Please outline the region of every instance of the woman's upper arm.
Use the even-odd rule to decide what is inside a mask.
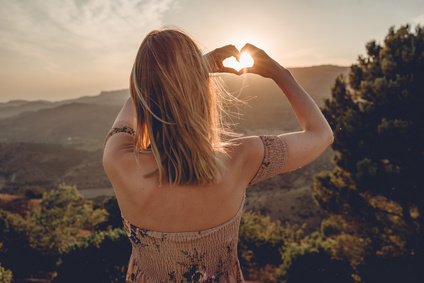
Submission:
[[[250,159],[247,164],[253,164],[253,170],[249,172],[249,185],[251,185],[274,176],[280,173],[287,163],[288,153],[286,144],[284,140],[275,135],[265,135],[252,138],[251,139],[253,146],[247,149],[248,155]]]
[[[299,168],[309,163],[319,156],[331,143],[333,140],[310,132],[297,132],[285,134],[277,136],[268,136],[250,137],[243,139],[243,150],[246,156],[246,172],[249,179],[249,185],[253,184],[281,173],[289,172]]]
[[[238,149],[243,157],[240,167],[244,182],[248,185],[252,185],[258,182],[277,175],[284,166],[287,160],[287,150],[284,141],[277,136],[273,135],[268,135],[264,136],[255,136],[239,139],[239,144]]]
[[[104,147],[103,160],[103,166],[109,178],[113,178],[114,174],[118,171],[125,167],[125,165],[130,160],[135,162],[134,153],[134,137],[131,131],[122,131],[122,129],[113,128],[107,136]]]
[[[331,144],[333,140],[332,136],[324,135],[320,135],[319,133],[306,131],[278,135],[280,139],[284,140],[287,148],[288,156],[286,165],[282,169],[279,173],[289,172],[299,168],[309,163],[314,160]]]

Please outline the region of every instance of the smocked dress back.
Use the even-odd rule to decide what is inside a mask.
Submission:
[[[237,243],[239,226],[244,202],[244,198],[236,215],[229,221],[216,227],[202,231],[190,232],[165,233],[146,230],[136,227],[123,218],[124,227],[132,244],[132,254],[130,260],[127,278],[127,282],[244,282],[237,257]]]
[[[132,245],[132,252],[129,263],[126,282],[224,282],[244,282],[237,255],[237,246],[239,229],[245,198],[244,196],[235,216],[228,221],[214,228],[193,232],[178,232],[168,233],[146,230],[133,225],[122,216],[124,227]],[[278,174],[284,166],[287,160],[287,150],[285,142],[277,136],[260,136],[264,146],[264,159],[257,173],[249,185]],[[134,135],[134,131],[129,126],[111,129],[105,141],[115,133],[123,132]]]

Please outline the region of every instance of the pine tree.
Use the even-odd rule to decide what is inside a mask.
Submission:
[[[351,67],[349,78],[338,77],[332,90],[332,98],[325,101],[323,111],[334,132],[335,140],[332,146],[336,153],[335,159],[336,167],[335,171],[322,173],[315,178],[316,202],[332,216],[321,224],[324,235],[335,239],[333,249],[336,255],[342,258],[348,258],[355,264],[365,263],[367,257],[384,258],[399,256],[424,256],[424,187],[423,183],[424,163],[424,29],[418,25],[412,33],[408,24],[397,29],[391,27],[382,46],[373,41],[366,44],[367,55],[359,57],[357,63]]]

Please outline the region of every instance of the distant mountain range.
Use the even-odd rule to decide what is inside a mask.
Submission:
[[[78,98],[74,99],[64,100],[54,102],[41,100],[34,101],[18,100],[14,100],[4,103],[0,103],[0,119],[12,117],[25,112],[34,112],[43,109],[48,109],[57,107],[63,105],[67,104],[80,103],[89,104],[112,105],[122,105],[129,93],[128,88],[127,90],[107,91],[102,91],[99,95],[95,96],[85,96]]]
[[[12,101],[5,103],[0,103],[0,142],[22,142],[51,143],[71,146],[81,149],[92,150],[101,149],[104,137],[114,120],[121,107],[129,96],[129,90],[120,90],[103,92],[96,96],[87,96],[75,99],[55,102],[43,101]],[[237,124],[236,130],[247,133],[258,130],[265,131],[281,130],[286,131],[296,128],[297,124],[285,98],[279,89],[271,80],[252,75],[246,75],[239,77],[232,75],[223,75],[222,77],[230,92],[248,101],[249,106],[243,106],[240,110],[242,118],[233,118],[233,122]],[[318,104],[322,105],[323,99],[330,97],[331,87],[336,77],[341,74],[347,74],[349,67],[327,66],[321,66],[290,69],[295,78],[311,95]]]
[[[104,138],[113,121],[129,94],[129,90],[119,90],[121,91],[103,92],[99,96],[87,97],[82,97],[77,99],[55,102],[37,101],[33,102],[19,101],[14,101],[0,104],[0,124],[0,142],[19,142],[42,143],[49,143],[65,145],[69,145],[77,148],[91,150],[100,149]]]

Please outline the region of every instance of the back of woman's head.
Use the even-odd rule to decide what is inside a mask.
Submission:
[[[136,150],[145,150],[150,145],[158,166],[159,185],[166,181],[173,184],[208,184],[216,182],[220,179],[223,166],[223,158],[225,151],[221,143],[221,134],[220,111],[221,107],[220,96],[213,88],[209,74],[209,67],[203,58],[201,50],[189,36],[180,31],[171,29],[150,32],[143,41],[138,51],[131,75],[130,82],[130,92],[137,112]]]

